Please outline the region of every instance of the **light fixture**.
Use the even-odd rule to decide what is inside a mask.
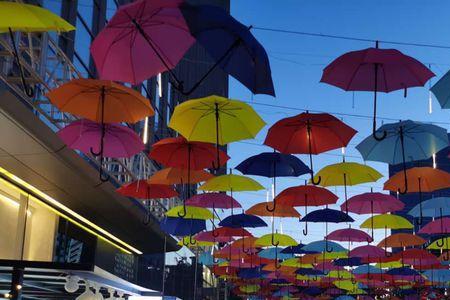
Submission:
[[[19,290],[18,291],[22,289],[22,285],[21,284],[17,284],[15,288],[17,289],[15,290]]]
[[[64,286],[64,289],[69,293],[75,293],[79,288],[79,280],[80,280],[78,276],[68,275],[66,278],[66,282]]]
[[[85,291],[79,296],[74,300],[96,300],[95,294],[94,294],[90,288],[90,284],[89,281],[86,281],[85,284]]]

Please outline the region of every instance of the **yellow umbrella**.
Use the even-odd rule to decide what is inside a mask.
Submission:
[[[178,243],[178,245],[183,246],[195,248],[193,247],[205,247],[214,246],[215,244],[214,242],[202,241],[198,241],[194,238],[191,237],[193,236],[185,236],[187,237],[183,237]]]
[[[446,250],[450,249],[449,244],[450,246],[450,237],[445,237],[436,240],[427,247],[427,249],[434,250]],[[440,245],[442,246],[439,246]]]
[[[308,264],[304,263],[301,262],[301,259],[297,258],[290,258],[285,260],[279,265],[287,267],[305,268],[312,268],[313,266],[312,264]]]
[[[380,214],[382,215],[377,215],[369,218],[363,222],[360,226],[360,228],[365,228],[367,229],[372,228],[373,223],[373,228],[378,229],[387,229],[385,228],[394,229],[413,229],[413,224],[403,217],[397,215],[389,214]]]
[[[243,286],[240,286],[239,289],[241,292],[248,293],[255,293],[259,291],[260,290],[260,286],[258,285],[247,285]]]
[[[327,276],[331,278],[338,278],[342,280],[343,279],[345,280],[354,278],[354,275],[348,271],[346,270],[330,270]]]
[[[333,283],[337,288],[342,289],[348,291],[352,291],[356,289],[358,289],[358,283],[354,283],[350,280],[336,280],[338,281],[334,281]]]
[[[34,5],[12,2],[0,2],[0,33],[4,33],[9,32],[10,37],[13,47],[15,60],[19,68],[20,75],[24,91],[31,98],[34,94],[33,89],[27,85],[21,63],[20,58],[14,36],[12,31],[35,32],[43,32],[52,31],[65,32],[74,30],[76,28],[60,17],[45,9]]]
[[[317,261],[329,260],[336,259],[344,258],[348,258],[348,253],[347,251],[335,252],[325,252],[327,251],[323,252],[319,255],[317,257]]]
[[[380,269],[387,268],[399,268],[407,265],[402,263],[401,261],[390,261],[388,262],[383,262],[375,264],[375,267]]]
[[[198,188],[199,190],[211,192],[223,192],[254,191],[262,190],[265,188],[256,181],[248,177],[240,175],[228,174],[211,178]]]
[[[209,210],[205,208],[199,207],[190,206],[186,206],[185,209],[186,209],[186,214],[181,218],[190,219],[196,219],[205,220],[212,219],[214,218],[214,214]],[[184,209],[184,208],[181,204],[180,206],[173,207],[173,208],[166,212],[166,216],[171,217],[179,217],[182,211],[183,213]]]
[[[168,126],[177,131],[188,140],[193,141],[216,143],[217,151],[217,166],[220,166],[219,155],[219,145],[224,145],[236,141],[255,138],[259,131],[264,127],[265,123],[249,104],[236,100],[232,100],[214,95],[208,97],[186,101],[176,106]]]
[[[255,245],[258,246],[264,247],[277,246],[295,246],[299,244],[290,236],[283,234],[275,233],[273,234],[267,234],[262,236],[255,241]]]

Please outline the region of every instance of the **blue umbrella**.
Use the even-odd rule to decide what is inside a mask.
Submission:
[[[450,107],[450,88],[449,90],[450,82],[450,71],[448,71],[443,77],[432,86],[430,90],[435,96],[443,109],[449,109]]]
[[[315,253],[317,252],[304,251],[302,248],[306,245],[299,243],[301,244],[299,244],[295,246],[289,246],[283,249],[280,253],[291,254],[308,254]]]
[[[300,159],[292,155],[273,152],[265,152],[248,158],[240,163],[236,168],[236,169],[246,175],[253,175],[262,176],[270,178],[273,178],[274,190],[276,190],[276,177],[295,177],[312,172]],[[273,212],[276,206],[275,198],[272,209],[267,206],[267,210]]]
[[[328,222],[335,223],[350,222],[354,222],[354,219],[347,214],[341,211],[326,208],[324,209],[320,209],[313,211],[309,213],[300,220],[300,222],[325,223],[325,235],[328,235]],[[328,252],[333,252],[327,250]]]
[[[353,274],[382,274],[383,272],[383,270],[379,268],[377,268],[371,265],[362,265],[357,267],[353,270]]]
[[[365,264],[361,261],[363,260],[359,257],[353,257],[349,258],[340,258],[333,261],[333,264],[337,266],[359,266]]]
[[[338,297],[334,300],[355,300],[355,298],[351,296],[347,295],[342,295]]]
[[[304,251],[319,252],[326,252],[324,251],[333,252],[345,252],[346,250],[344,247],[339,244],[335,242],[323,240],[319,241],[315,241],[310,243],[306,245],[302,248]]]
[[[398,268],[394,268],[387,271],[386,270],[386,274],[390,275],[407,276],[414,276],[419,275],[421,274],[417,271],[408,267],[402,267]]]
[[[322,290],[320,288],[316,287],[307,287],[309,288],[305,288],[302,292],[302,293],[312,296],[316,296],[322,293]]]
[[[205,74],[187,93],[188,95],[199,86],[205,78],[209,76],[214,69],[219,66],[226,72],[238,80],[255,94],[266,94],[275,96],[268,56],[262,45],[256,39],[250,31],[250,27],[245,26],[236,20],[227,12],[219,7],[204,5],[194,6],[187,4],[182,4],[181,10],[191,33],[209,54],[214,59],[215,63]]]
[[[265,275],[269,274],[271,272],[267,271],[262,271],[260,267],[255,267],[257,268],[242,268],[238,271],[237,276],[244,279],[254,279],[261,278]]]
[[[165,217],[160,224],[162,230],[167,233],[177,236],[186,236],[195,234],[206,229],[206,220],[191,219],[187,219],[175,217]]]
[[[405,191],[398,191],[402,194],[406,193],[408,189],[406,170],[406,162],[428,159],[434,154],[440,150],[446,148],[449,144],[449,142],[446,129],[435,125],[408,120],[395,123],[386,124],[380,127],[376,132],[386,133],[386,138],[380,141],[376,139],[373,135],[369,136],[355,147],[361,154],[365,160],[384,162],[393,165],[402,163],[405,181]]]
[[[268,248],[261,250],[258,254],[258,256],[262,258],[273,259],[287,259],[292,258],[295,256],[292,254],[287,254],[282,252],[283,249],[276,247],[270,247],[272,248]]]
[[[324,273],[320,270],[309,268],[299,268],[294,272],[299,275],[312,276],[310,275],[317,276],[324,275]]]
[[[249,227],[253,228],[262,227],[266,227],[267,225],[262,219],[258,217],[253,215],[243,214],[234,214],[236,215],[231,215],[223,219],[219,224],[219,226],[235,228]]]
[[[450,216],[450,197],[435,197],[437,198],[432,198],[417,205],[412,208],[408,213],[410,215],[414,217],[418,217],[422,216],[425,217],[431,217],[433,218],[438,217],[442,218],[442,216]],[[422,210],[422,213],[419,211]],[[419,207],[422,206],[422,208]]]
[[[282,278],[277,278],[279,279],[274,279],[270,280],[269,284],[270,282],[270,284],[279,285],[289,284],[289,280],[288,282],[287,280]]]
[[[423,275],[429,280],[435,282],[449,282],[450,280],[450,270],[448,269],[434,269],[430,270],[427,270],[423,272]]]

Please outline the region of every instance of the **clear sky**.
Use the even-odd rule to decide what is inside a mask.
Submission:
[[[231,14],[244,24],[261,27],[393,41],[446,45],[450,45],[450,19],[447,14],[450,9],[450,1],[424,0],[380,0],[376,1],[358,0],[231,0]],[[265,137],[268,127],[279,119],[300,113],[301,109],[368,116],[372,116],[372,92],[345,92],[337,88],[319,82],[324,67],[339,55],[349,51],[373,47],[374,43],[323,38],[253,30],[254,35],[262,43],[269,55],[277,98],[260,95],[252,95],[247,89],[232,79],[230,85],[230,97],[247,101],[253,101],[253,106],[268,124],[261,132],[255,140],[234,143],[229,146],[230,166],[234,167],[245,158],[270,149],[261,145]],[[433,114],[428,114],[428,85],[424,88],[413,88],[408,90],[408,97],[403,99],[403,91],[380,95],[378,113],[380,117],[431,122],[449,122],[440,126],[450,128],[450,111],[441,110],[437,101],[433,98]],[[431,80],[432,84],[450,69],[450,49],[438,49],[408,46],[398,46],[381,42],[380,48],[395,48],[427,65],[431,64],[431,69],[437,76]],[[371,118],[356,117],[334,114],[359,132],[350,143],[346,152],[347,156],[346,160],[364,163],[354,146],[371,133]],[[294,219],[282,220],[284,233],[291,234],[299,241],[306,242],[322,238],[324,234],[323,226],[311,225],[309,237],[302,237],[300,224]],[[246,209],[256,203],[266,200],[266,191],[258,192],[234,194]],[[315,157],[315,169],[342,161],[341,150],[336,150]],[[373,184],[366,184],[348,188],[349,195],[368,192],[372,186],[376,192],[381,190],[386,177]],[[303,184],[303,178],[279,179],[279,190],[291,186]],[[378,163],[366,162],[387,176],[387,165]],[[254,178],[268,188],[271,182],[264,178]],[[343,197],[343,188],[329,188],[334,192]],[[267,107],[260,104],[273,104],[293,109]],[[355,227],[366,218],[356,218]],[[266,229],[253,231],[257,234],[266,233]],[[378,124],[392,122],[379,119]],[[307,163],[307,156],[298,156]],[[341,229],[348,225],[340,224]]]

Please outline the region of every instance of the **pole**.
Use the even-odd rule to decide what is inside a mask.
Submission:
[[[197,280],[198,262],[198,247],[196,247],[195,260],[194,278],[194,286],[193,299],[196,300],[197,288]]]
[[[167,242],[167,238],[165,235],[164,240],[164,246],[163,261],[162,278],[162,296],[164,299],[165,291],[165,284],[166,274],[165,275],[166,268],[165,270],[166,264],[166,254]]]
[[[22,290],[24,274],[24,269],[15,267],[13,270],[12,275],[11,286],[11,290],[10,294],[11,298],[9,299],[20,300],[22,299]]]

